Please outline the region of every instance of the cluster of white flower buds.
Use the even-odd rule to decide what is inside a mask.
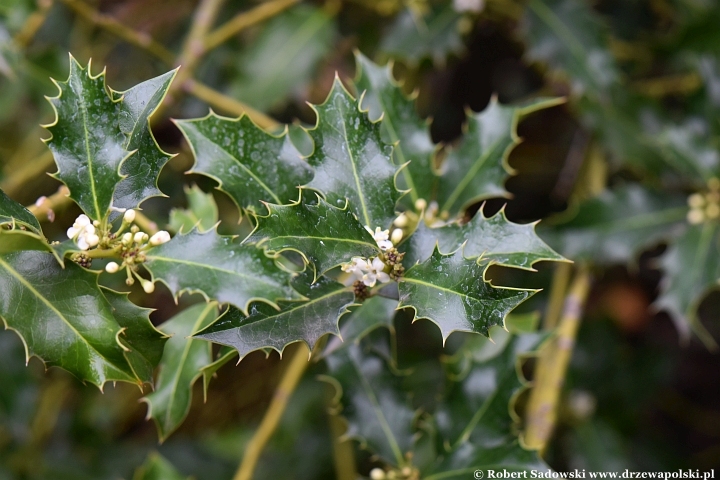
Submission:
[[[134,284],[136,279],[140,282],[145,292],[151,294],[154,290],[154,283],[142,278],[137,272],[137,265],[146,261],[145,253],[149,248],[161,245],[172,239],[167,231],[159,231],[151,236],[141,231],[137,225],[133,225],[137,215],[134,209],[129,210],[118,210],[124,213],[122,224],[116,232],[112,233],[103,229],[97,221],[93,222],[84,214],[79,216],[75,221],[72,227],[68,229],[67,234],[69,238],[73,239],[81,250],[86,251],[95,247],[116,253],[122,260],[121,264],[111,260],[104,269],[111,274],[126,268],[128,285]],[[92,258],[88,258],[85,264],[89,265]],[[107,255],[101,254],[96,256],[106,257]],[[93,254],[89,253],[82,256],[89,256]],[[129,232],[122,233],[128,228]]]
[[[73,239],[81,250],[85,251],[98,245],[100,241],[100,237],[96,234],[96,227],[99,225],[98,222],[92,222],[85,214],[80,214],[75,221],[72,227],[67,230],[67,234],[68,238]]]
[[[370,471],[370,480],[414,480],[419,478],[419,473],[416,469],[406,466],[401,469],[394,469],[387,471],[379,468],[375,468]]]
[[[361,257],[353,257],[351,262],[345,264],[341,267],[343,271],[351,274],[352,284],[356,281],[360,281],[365,285],[372,288],[377,282],[386,283],[390,281],[390,276],[385,271],[386,265],[378,256],[371,259],[365,259]]]
[[[689,196],[687,201],[690,208],[687,214],[687,219],[689,223],[694,225],[703,223],[709,220],[716,220],[720,219],[720,179],[713,178],[708,181],[708,191],[703,193],[695,193]]]

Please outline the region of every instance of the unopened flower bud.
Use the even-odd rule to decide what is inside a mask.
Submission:
[[[163,230],[156,233],[149,239],[149,243],[154,246],[157,246],[168,242],[171,238],[168,232]]]
[[[132,209],[128,209],[124,214],[123,219],[124,222],[129,224],[134,222],[136,215],[136,211]]]
[[[382,469],[378,468],[375,468],[370,471],[370,478],[373,480],[384,480],[386,477],[385,473]]]
[[[133,239],[135,243],[139,244],[143,243],[143,241],[146,235],[144,232],[137,232],[136,234],[135,232]]]
[[[128,246],[132,243],[133,239],[133,234],[128,232],[129,233],[125,233],[122,237],[122,243],[127,246]]]
[[[694,193],[688,197],[687,204],[692,208],[702,208],[705,204],[705,198],[702,194],[698,193]]]
[[[394,229],[391,235],[390,241],[394,244],[397,244],[402,240],[403,236],[403,232],[401,229],[397,228],[398,229]]]
[[[94,234],[91,234],[86,236],[86,241],[89,247],[94,247],[98,245],[100,240],[99,236]]]
[[[424,210],[427,206],[427,202],[425,199],[419,198],[419,199],[415,201],[415,206],[416,210],[420,211]]]
[[[687,221],[691,224],[696,225],[702,223],[705,219],[704,211],[700,210],[693,209],[688,212],[687,217]]]
[[[143,289],[145,293],[149,294],[153,293],[155,288],[153,283],[149,281],[143,281],[142,284]]]
[[[111,273],[116,273],[119,269],[119,265],[115,262],[109,262],[105,267],[106,272]]]
[[[401,213],[393,222],[396,227],[402,228],[408,225],[408,217],[403,213]]]

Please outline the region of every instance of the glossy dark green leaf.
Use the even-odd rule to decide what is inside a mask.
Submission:
[[[487,198],[508,196],[504,183],[513,172],[508,164],[508,157],[513,147],[518,144],[517,125],[521,116],[562,103],[563,99],[539,99],[522,106],[502,106],[494,98],[483,112],[471,115],[468,119],[465,133],[458,145],[448,150],[447,155],[439,169],[440,177],[438,181],[437,200],[441,212],[447,212],[454,215],[473,203]]]
[[[52,253],[61,265],[64,264],[64,252],[56,250],[56,246],[49,244],[47,240],[39,235],[29,231],[17,230],[6,230],[0,228],[0,255],[4,254],[29,250]]]
[[[112,314],[122,329],[119,340],[125,348],[125,357],[139,380],[146,383],[153,383],[153,375],[155,367],[160,362],[167,337],[155,328],[151,322],[149,316],[151,309],[141,308],[130,301],[126,293],[120,293],[105,288],[101,288],[104,295],[112,307]]]
[[[487,266],[479,263],[475,260],[465,258],[461,250],[445,256],[435,249],[431,257],[424,262],[414,266],[407,271],[399,283],[400,307],[412,307],[416,314],[416,318],[427,318],[439,326],[444,340],[454,331],[463,331],[479,333],[487,335],[490,327],[497,325],[502,326],[507,315],[511,310],[535,293],[536,291],[496,287],[485,281],[483,275]]]
[[[40,224],[34,215],[26,208],[10,198],[0,189],[0,225],[8,223],[26,227],[38,234],[42,234]]]
[[[410,98],[406,97],[392,75],[392,62],[385,67],[378,66],[358,52],[356,56],[357,72],[355,83],[359,95],[363,92],[363,107],[368,109],[372,119],[383,118],[380,124],[383,138],[387,143],[394,145],[393,158],[396,165],[400,166],[410,162],[399,174],[400,188],[410,190],[403,200],[413,204],[419,198],[433,196],[436,178],[434,174],[433,157],[436,147],[431,138],[428,123],[417,114],[414,101]]]
[[[458,53],[462,50],[463,44],[457,24],[462,15],[455,11],[451,2],[445,2],[437,7],[433,7],[427,15],[419,15],[409,7],[400,13],[392,26],[388,28],[387,33],[381,42],[380,49],[385,54],[399,58],[411,64],[415,64],[425,58],[431,57],[436,63],[443,64],[450,53]]]
[[[397,300],[377,295],[364,300],[358,308],[354,309],[344,322],[340,331],[340,338],[337,339],[341,343],[348,342],[357,343],[369,333],[379,327],[385,327],[391,330],[395,328],[393,322],[398,304]],[[326,353],[330,352],[334,349],[329,341]],[[334,338],[331,342],[335,342]]]
[[[341,207],[345,205],[345,199],[349,199],[349,208],[354,212],[361,223],[373,229],[377,227],[388,228],[395,217],[395,204],[402,194],[395,188],[395,176],[398,170],[391,161],[392,147],[381,140],[380,123],[373,123],[365,112],[361,111],[359,103],[346,90],[337,77],[325,104],[314,106],[317,116],[316,128],[308,131],[314,142],[315,150],[307,160],[315,169],[315,176],[307,186],[321,192],[329,203]]]
[[[550,248],[535,234],[535,223],[523,225],[508,221],[503,210],[486,219],[481,209],[469,223],[463,224],[455,222],[436,228],[431,228],[421,221],[416,230],[408,239],[405,244],[406,255],[405,260],[409,265],[428,259],[432,254],[436,244],[441,252],[449,253],[458,250],[464,243],[463,252],[466,258],[482,257],[483,260],[501,265],[531,270],[537,261],[561,261],[566,260]]]
[[[135,208],[148,198],[162,195],[157,186],[157,180],[163,167],[172,156],[159,147],[150,128],[149,118],[161,104],[178,70],[174,70],[141,83],[123,92],[112,92],[115,98],[119,100],[117,104],[117,114],[119,128],[125,136],[124,149],[135,152],[122,164],[120,171],[124,177],[115,189],[113,206],[119,208]]]
[[[257,217],[257,228],[244,242],[257,242],[259,246],[273,253],[281,252],[285,250],[294,250],[300,253],[315,266],[316,274],[320,275],[336,266],[349,261],[354,256],[368,257],[378,254],[379,250],[375,241],[365,228],[358,222],[353,212],[348,208],[337,208],[320,199],[317,205],[303,204],[302,199],[297,203],[290,205],[281,205],[265,204],[270,214]]]
[[[135,471],[132,480],[185,480],[189,477],[182,476],[173,465],[166,459],[157,453],[151,453],[145,463]]]
[[[291,274],[279,268],[272,259],[266,256],[262,250],[253,245],[241,244],[232,237],[219,236],[214,230],[203,234],[194,230],[186,234],[176,235],[172,240],[149,251],[145,265],[152,274],[154,279],[165,283],[177,297],[184,292],[200,292],[207,298],[234,305],[243,311],[247,311],[248,304],[253,301],[263,301],[274,306],[278,300],[295,300],[303,298],[290,287]]]
[[[332,16],[320,8],[315,8],[307,4],[297,6],[271,20],[264,26],[262,31],[238,58],[238,75],[231,87],[232,94],[255,108],[264,111],[281,103],[293,93],[301,93],[316,73],[316,66],[330,51],[335,34]]]
[[[332,384],[336,386],[344,407],[340,414],[348,420],[348,429],[346,436],[357,439],[368,449],[390,464],[401,466],[407,464],[406,453],[412,451],[414,440],[414,425],[415,413],[406,394],[400,388],[402,379],[394,375],[386,363],[386,359],[373,352],[364,351],[362,347],[354,343],[348,343],[345,348],[339,349],[326,359]]]
[[[124,355],[125,351],[120,339],[122,329],[113,315],[113,306],[106,298],[97,283],[97,275],[69,262],[63,270],[52,254],[34,251],[25,251],[0,255],[0,314],[6,327],[18,332],[25,345],[27,356],[37,356],[50,366],[59,366],[81,379],[102,388],[106,381],[122,381],[140,383]]]
[[[291,142],[286,131],[279,136],[273,136],[258,127],[246,116],[235,119],[218,116],[213,111],[208,116],[194,120],[181,120],[175,121],[190,145],[195,158],[195,164],[191,172],[209,176],[219,183],[219,189],[225,192],[242,208],[259,207],[261,201],[285,204],[297,198],[297,191],[296,187],[308,182],[312,177],[311,169]]]
[[[105,83],[104,72],[94,77],[90,72],[90,63],[85,71],[74,58],[70,56],[70,74],[67,82],[55,82],[60,91],[58,97],[48,98],[56,113],[56,120],[46,127],[52,135],[46,142],[53,153],[59,171],[53,175],[70,189],[70,196],[92,220],[102,220],[108,214],[116,187],[122,179],[120,172],[121,163],[132,153],[125,146],[125,137],[118,124],[118,103],[110,98]]]
[[[636,184],[630,184],[611,190],[605,191],[598,197],[586,201],[579,205],[575,214],[571,220],[556,226],[552,229],[544,229],[541,233],[548,243],[568,258],[577,260],[586,259],[601,263],[626,262],[631,260],[645,248],[651,247],[661,241],[672,238],[682,231],[688,208],[684,197],[667,193],[659,194]]]
[[[328,333],[339,335],[338,321],[355,299],[352,289],[325,277],[320,277],[316,282],[311,284],[313,273],[307,272],[299,277],[293,283],[297,291],[306,297],[307,301],[290,303],[279,311],[266,304],[253,303],[247,316],[237,309],[232,307],[218,319],[215,323],[194,337],[236,348],[242,358],[249,352],[264,348],[272,348],[281,353],[288,344],[299,341],[305,342],[311,350],[319,338]]]
[[[187,232],[196,227],[202,232],[208,231],[212,229],[218,221],[219,214],[217,205],[212,194],[203,192],[200,188],[195,185],[189,188],[185,187],[185,192],[188,203],[188,209],[175,209],[171,210],[169,224],[171,229],[177,232]]]
[[[656,308],[666,310],[670,315],[683,338],[688,339],[691,331],[695,331],[707,345],[716,347],[717,343],[698,321],[696,310],[701,301],[710,290],[717,288],[720,277],[720,245],[719,240],[720,228],[715,222],[708,222],[701,225],[689,226],[685,232],[673,242],[661,260],[661,267],[665,277],[661,286],[661,293],[655,304]]]
[[[184,310],[160,326],[160,331],[172,337],[166,342],[155,386],[155,390],[141,399],[148,404],[148,417],[155,421],[162,442],[183,422],[189,411],[192,399],[192,386],[201,374],[201,369],[212,362],[211,345],[207,342],[192,339],[191,336],[211,323],[217,318],[217,304],[212,302],[207,304],[198,304]]]

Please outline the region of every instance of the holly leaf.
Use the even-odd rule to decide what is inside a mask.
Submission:
[[[380,50],[388,55],[400,58],[413,65],[428,57],[432,58],[435,63],[443,64],[449,54],[461,52],[463,44],[457,24],[462,17],[453,7],[451,3],[445,2],[444,5],[432,8],[427,15],[422,16],[412,9],[408,8],[401,12],[392,26],[388,29],[388,33],[383,39],[380,45]]]
[[[330,339],[323,355],[328,355],[342,346],[347,343],[358,343],[367,335],[374,330],[380,327],[385,327],[389,330],[394,330],[394,325],[393,321],[395,317],[398,301],[394,299],[375,295],[363,301],[361,305],[344,318],[339,337]]]
[[[517,134],[517,125],[521,117],[530,113],[562,103],[563,99],[539,99],[522,106],[501,106],[494,97],[483,112],[471,115],[468,119],[464,136],[456,147],[448,149],[446,158],[439,168],[437,199],[441,212],[447,212],[452,215],[456,215],[472,204],[487,198],[510,196],[504,187],[505,181],[513,172],[508,163],[508,158],[511,151],[519,142]]]
[[[127,293],[122,293],[101,287],[102,292],[110,304],[114,318],[122,329],[119,341],[125,348],[124,355],[138,379],[145,383],[153,384],[153,373],[155,368],[161,360],[165,343],[168,337],[154,327],[150,320],[149,315],[152,310],[140,307],[129,301]]]
[[[406,393],[401,390],[402,378],[395,376],[386,364],[386,360],[376,352],[369,352],[356,343],[348,343],[345,347],[334,352],[326,358],[329,376],[324,378],[334,385],[345,406],[340,414],[348,420],[348,430],[344,436],[358,439],[366,447],[386,462],[397,465],[406,465],[406,452],[411,452],[414,444],[414,425],[415,413],[410,404]]]
[[[136,208],[148,198],[163,195],[157,186],[157,180],[162,169],[172,156],[161,149],[157,143],[150,128],[149,118],[158,108],[165,96],[177,72],[177,69],[141,83],[124,92],[111,92],[117,103],[118,125],[125,137],[124,149],[135,152],[123,162],[120,171],[124,178],[120,181],[115,190],[113,202],[114,207],[127,209]]]
[[[220,368],[232,359],[238,356],[238,351],[232,347],[223,346],[218,353],[215,360],[211,363],[200,369],[203,377],[203,388],[204,400],[207,401],[208,390],[210,382]]]
[[[263,251],[254,245],[239,243],[232,237],[218,235],[215,230],[203,233],[194,230],[186,234],[179,234],[166,243],[148,251],[145,266],[151,273],[154,279],[166,284],[176,297],[185,292],[197,292],[209,299],[214,299],[222,303],[230,303],[246,313],[249,303],[255,301],[263,301],[275,307],[278,300],[298,300],[304,298],[290,287],[291,274],[279,268],[271,258],[267,257]]]
[[[45,238],[33,232],[15,229],[11,230],[7,230],[0,228],[0,255],[27,250],[52,253],[61,265],[64,265],[63,253],[56,250],[56,246],[50,245]]]
[[[407,271],[399,283],[400,304],[399,308],[411,308],[415,311],[416,317],[428,319],[439,325],[444,342],[453,331],[463,331],[479,333],[487,336],[490,327],[497,325],[502,326],[508,313],[537,291],[493,286],[484,280],[484,275],[487,265],[480,264],[475,260],[465,258],[461,250],[445,256],[436,247],[431,257],[424,262],[414,266]]]
[[[219,220],[219,214],[217,205],[212,194],[203,192],[200,188],[195,185],[189,188],[185,187],[184,189],[188,203],[188,209],[172,209],[170,213],[169,225],[171,229],[177,232],[186,232],[191,230],[196,226],[200,232],[210,231]]]
[[[133,476],[133,480],[185,480],[190,477],[182,476],[169,461],[156,452],[150,454],[144,464],[137,468]]]
[[[274,254],[287,250],[299,251],[315,267],[316,275],[321,275],[332,268],[350,260],[353,256],[370,257],[380,252],[373,237],[357,220],[353,212],[346,205],[344,209],[336,208],[319,197],[317,205],[303,203],[302,197],[298,202],[290,205],[281,205],[265,204],[269,215],[256,217],[258,226],[244,242],[257,242],[259,246]]]
[[[164,323],[159,328],[163,333],[171,337],[167,342],[161,359],[154,392],[140,399],[148,404],[148,419],[152,418],[156,424],[161,443],[183,422],[189,411],[192,400],[192,386],[201,374],[201,369],[212,362],[211,347],[209,343],[192,339],[191,336],[211,323],[217,318],[217,304],[213,302],[206,304],[197,304],[184,310]]]
[[[122,328],[114,317],[112,304],[107,300],[97,283],[97,275],[71,263],[62,268],[52,254],[34,251],[22,251],[0,255],[0,314],[6,328],[16,331],[23,341],[26,349],[26,357],[37,356],[49,366],[59,366],[81,379],[102,388],[107,381],[121,381],[140,383],[125,356],[125,346],[121,342]]]
[[[278,311],[268,305],[256,303],[250,307],[249,315],[244,315],[240,310],[231,307],[215,323],[199,333],[195,337],[235,348],[238,352],[241,358],[252,351],[264,348],[271,348],[281,353],[288,344],[302,340],[311,351],[319,338],[328,333],[339,335],[338,324],[339,319],[355,301],[352,289],[326,277],[321,277],[313,284],[311,272],[306,272],[296,278],[293,284],[296,290],[309,300],[301,303],[293,302]]]
[[[365,112],[361,111],[360,104],[345,89],[337,76],[325,104],[313,106],[317,116],[317,126],[308,132],[314,142],[315,150],[306,160],[315,168],[315,176],[307,186],[322,193],[329,203],[341,206],[349,199],[349,205],[361,223],[374,229],[378,227],[388,228],[395,217],[395,206],[402,193],[395,188],[395,179],[398,169],[391,161],[392,147],[381,140],[379,123],[373,123]]]
[[[0,225],[7,224],[19,225],[29,229],[37,234],[42,235],[41,227],[36,217],[26,208],[9,197],[0,189]]]
[[[683,227],[688,208],[684,197],[665,193],[654,192],[636,184],[629,184],[612,190],[607,190],[597,197],[584,202],[577,207],[575,215],[569,221],[541,231],[543,237],[555,248],[568,258],[591,260],[598,263],[626,263],[644,249],[676,235]]]
[[[563,257],[555,252],[536,235],[535,230],[537,222],[524,225],[514,223],[507,220],[504,209],[491,217],[485,217],[481,209],[470,222],[463,224],[455,222],[436,228],[429,227],[422,220],[415,231],[408,239],[405,244],[406,253],[405,260],[411,265],[419,261],[424,261],[431,256],[436,245],[441,252],[453,252],[463,246],[463,255],[467,258],[482,257],[482,260],[500,265],[534,271],[533,266],[538,261],[566,261]]]
[[[121,163],[133,153],[125,148],[125,137],[118,125],[118,102],[111,99],[106,88],[104,71],[93,78],[90,71],[91,63],[85,71],[71,55],[69,80],[55,83],[61,91],[57,97],[48,98],[56,114],[56,120],[51,124],[45,126],[51,134],[50,138],[45,140],[53,154],[59,170],[53,176],[64,183],[70,190],[70,196],[91,219],[101,221],[107,215],[112,204],[114,191],[123,178],[119,171]]]
[[[713,349],[717,349],[717,343],[698,321],[696,310],[702,300],[710,290],[717,288],[720,271],[720,245],[718,239],[720,228],[715,222],[707,222],[701,225],[690,225],[685,232],[673,242],[661,260],[661,267],[665,276],[661,284],[661,293],[654,305],[657,309],[667,311],[675,324],[683,339],[688,341],[691,330],[695,332],[704,343]]]
[[[406,97],[392,75],[392,62],[385,67],[380,67],[358,52],[356,56],[357,72],[355,83],[358,92],[364,92],[362,98],[363,108],[368,108],[370,117],[374,119],[382,118],[380,125],[383,140],[393,146],[393,162],[400,167],[410,161],[401,171],[399,176],[401,188],[408,190],[408,195],[404,198],[413,203],[420,198],[421,193],[426,197],[432,197],[435,189],[436,178],[434,174],[433,159],[436,147],[431,138],[427,121],[420,118],[416,111],[414,101],[410,98]]]
[[[317,65],[331,50],[336,32],[332,16],[322,9],[306,5],[298,5],[267,22],[260,33],[239,57],[238,64],[238,74],[231,90],[233,97],[242,99],[255,108],[264,111],[280,105],[291,93],[302,92],[317,71]]]
[[[206,117],[194,120],[179,120],[175,122],[184,135],[192,150],[195,158],[195,164],[189,173],[198,173],[212,178],[218,182],[220,190],[228,194],[240,208],[255,208],[263,201],[283,204],[297,198],[297,187],[306,183],[312,178],[312,171],[290,140],[286,129],[280,136],[273,136],[259,128],[246,116],[235,119],[219,116],[211,111]]]

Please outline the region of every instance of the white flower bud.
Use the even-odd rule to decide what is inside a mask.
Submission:
[[[85,236],[85,239],[89,247],[94,247],[98,245],[100,239],[98,235],[93,234],[89,234]]]
[[[155,289],[154,284],[154,283],[148,281],[144,281],[143,283],[142,281],[142,286],[145,293],[149,294],[153,293]]]
[[[702,208],[705,204],[705,198],[702,194],[698,193],[693,193],[695,194],[690,195],[687,200],[688,205],[692,208]]]
[[[425,199],[419,198],[419,199],[415,201],[415,209],[419,211],[420,211],[424,210],[427,206],[427,202]]]
[[[166,243],[171,239],[169,232],[163,230],[158,232],[151,237],[150,236],[149,242],[151,245],[156,246]]]
[[[408,220],[409,222],[407,215],[404,214],[406,213],[401,213],[393,222],[396,227],[402,228],[408,225]]]
[[[397,244],[402,240],[403,236],[403,232],[401,229],[397,228],[398,229],[394,229],[391,235],[390,241],[394,244]]]
[[[134,222],[136,215],[136,211],[132,209],[128,209],[124,214],[123,219],[124,222],[129,224]]]
[[[116,273],[119,269],[119,265],[115,262],[109,262],[105,267],[106,272],[111,273]]]
[[[133,234],[128,232],[129,233],[125,233],[122,237],[122,243],[127,246],[128,246],[132,243],[133,239]]]
[[[386,477],[385,473],[382,469],[378,468],[375,468],[370,471],[370,478],[373,480],[384,480]]]
[[[139,244],[143,243],[144,237],[147,235],[143,232],[137,232],[136,234],[135,232],[133,239],[135,243]]]
[[[705,220],[705,215],[702,210],[692,209],[687,214],[687,219],[689,223],[695,225],[703,223]]]

